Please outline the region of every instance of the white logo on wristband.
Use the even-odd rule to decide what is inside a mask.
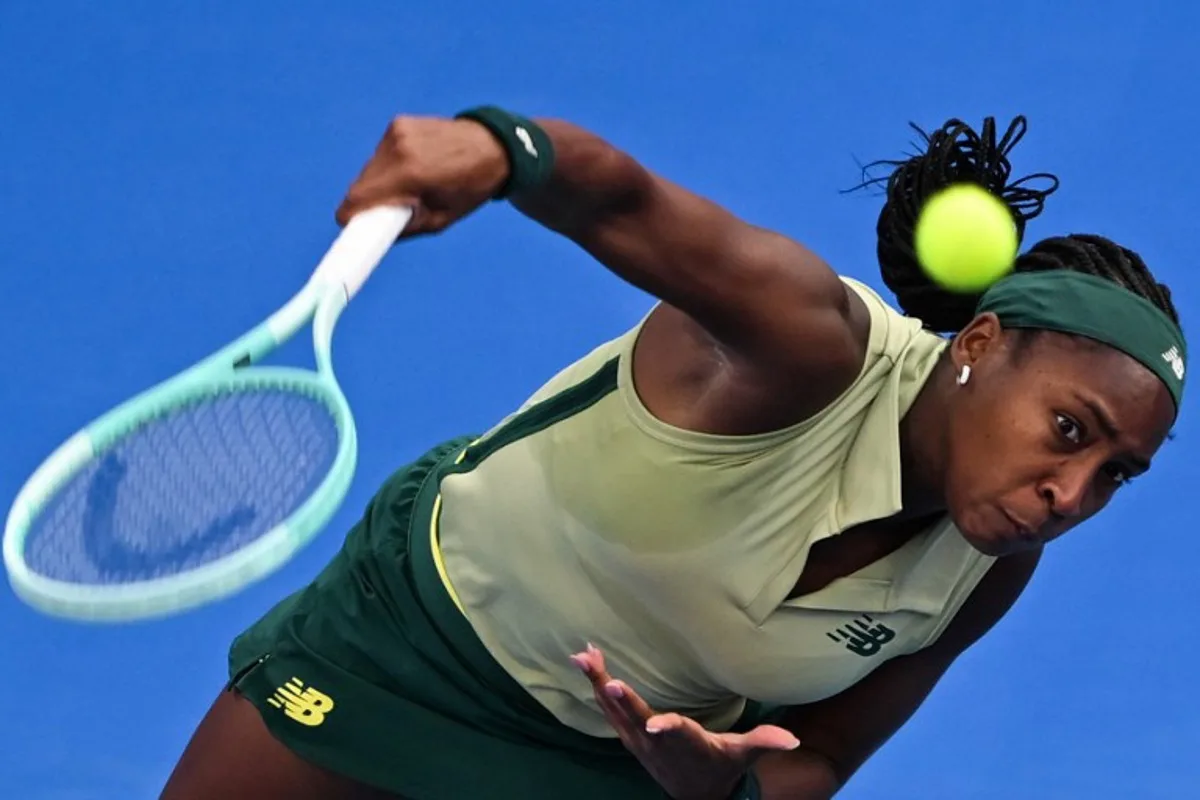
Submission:
[[[515,134],[521,141],[526,151],[534,158],[538,158],[539,154],[527,129],[519,125],[515,130]]]

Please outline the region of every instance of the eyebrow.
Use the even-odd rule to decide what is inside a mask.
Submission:
[[[1106,435],[1113,440],[1121,438],[1121,431],[1109,413],[1098,403],[1081,395],[1076,395],[1080,402],[1089,409]],[[1128,459],[1132,465],[1142,472],[1148,471],[1151,465],[1150,461],[1131,454]]]
[[[1078,396],[1079,401],[1088,408],[1097,420],[1100,426],[1109,438],[1115,439],[1120,438],[1121,432],[1115,422],[1105,409],[1093,400],[1082,396]]]

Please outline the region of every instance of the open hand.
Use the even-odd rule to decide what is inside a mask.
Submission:
[[[790,732],[775,726],[763,725],[743,734],[710,732],[690,718],[675,713],[657,714],[624,682],[614,679],[607,673],[603,652],[589,644],[588,649],[570,657],[591,682],[596,700],[621,740],[670,796],[679,800],[725,800],[757,758],[769,751],[795,749],[800,743]]]

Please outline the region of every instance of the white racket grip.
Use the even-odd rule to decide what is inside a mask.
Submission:
[[[378,206],[358,213],[349,221],[314,271],[311,280],[337,282],[343,284],[348,299],[353,298],[384,257],[412,217],[412,209],[399,206]]]

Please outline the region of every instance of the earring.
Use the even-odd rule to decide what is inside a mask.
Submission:
[[[970,365],[964,364],[961,369],[956,379],[956,381],[959,386],[963,386],[967,384],[970,378],[971,372]]]

